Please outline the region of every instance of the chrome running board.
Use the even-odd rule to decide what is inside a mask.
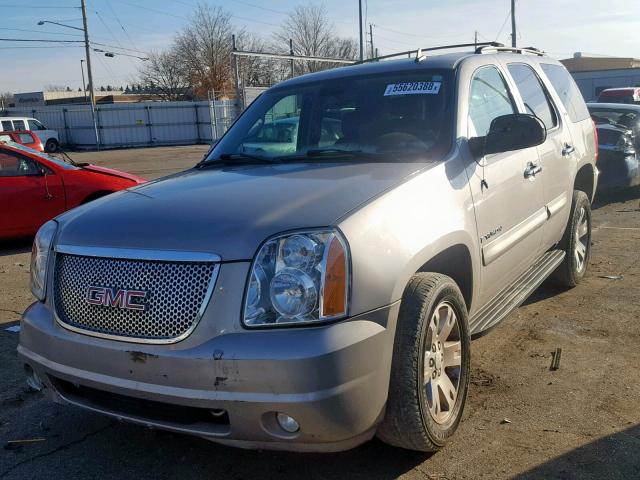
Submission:
[[[472,336],[476,336],[498,324],[510,313],[524,302],[533,292],[560,264],[564,260],[565,252],[561,250],[551,250],[543,255],[538,261],[522,274],[510,285],[497,294],[494,298],[474,314],[469,321],[470,332]]]

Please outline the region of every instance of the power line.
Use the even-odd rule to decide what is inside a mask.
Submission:
[[[109,44],[95,42],[91,42],[91,45],[96,45],[106,47],[113,49],[120,49],[120,50],[136,52],[136,53],[149,54],[150,52],[143,51],[129,48],[121,47]]]
[[[38,5],[31,5],[11,4],[0,4],[0,7],[5,8],[17,8],[40,9],[78,9],[81,7],[63,6]]]
[[[5,38],[0,38],[0,41],[17,42],[33,42],[56,43],[85,43],[80,40],[66,40],[44,39],[27,39]]]
[[[511,15],[512,10],[510,8],[501,27],[498,32],[498,33],[495,38],[496,42],[497,41],[501,34],[509,19]]]
[[[0,49],[4,50],[15,49],[49,49],[72,48],[82,48],[82,45],[60,45],[58,46],[18,46],[4,47],[0,47]]]
[[[0,27],[0,30],[15,31],[32,33],[47,34],[59,35],[72,36],[76,37],[78,36],[82,37],[82,34],[76,34],[61,32],[55,32],[39,30],[29,29],[10,28],[4,27]]]
[[[117,37],[115,35],[104,20],[97,10],[94,11],[94,12],[116,43],[121,49],[123,48]],[[128,60],[131,64],[136,64],[129,57]],[[130,56],[128,55],[122,54],[124,55],[128,57]]]
[[[131,37],[118,16],[112,6],[109,0],[107,0],[107,4],[109,8],[113,14],[116,20],[125,34],[128,40],[133,44],[135,43]]]

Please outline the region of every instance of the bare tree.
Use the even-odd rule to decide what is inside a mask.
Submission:
[[[242,84],[249,86],[270,86],[287,77],[282,72],[282,61],[269,59],[262,57],[248,56],[238,57],[240,79]],[[271,49],[264,39],[251,33],[241,32],[236,38],[236,45],[239,50],[255,52],[266,52]]]
[[[190,85],[189,80],[179,54],[174,47],[168,50],[159,52],[151,52],[148,61],[144,62],[138,72],[138,76],[137,83],[141,83],[145,88],[153,88],[161,98],[168,101],[172,101],[184,99],[189,90]]]
[[[14,97],[13,93],[9,92],[1,92],[0,95],[0,108],[7,108],[9,105],[14,103]]]
[[[328,57],[354,59],[357,52],[354,39],[341,39],[336,33],[335,26],[329,19],[324,5],[318,4],[296,5],[283,25],[280,31],[274,35],[274,39],[279,48],[289,50],[289,39],[293,39],[293,48],[294,54],[304,56]],[[335,64],[311,61],[297,61],[295,65],[296,74],[312,72],[334,67]]]
[[[178,34],[175,40],[175,51],[184,67],[186,74],[195,94],[204,98],[209,90],[223,91],[230,90],[232,86],[232,75],[230,57],[232,48],[231,41],[233,28],[231,22],[231,14],[218,7],[213,7],[207,4],[200,4],[191,18],[188,25]]]

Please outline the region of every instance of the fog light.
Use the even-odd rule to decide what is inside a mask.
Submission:
[[[211,415],[218,418],[223,416],[227,413],[226,410],[222,409],[212,409],[214,410],[210,410]]]
[[[299,425],[297,421],[293,418],[283,413],[278,412],[276,415],[277,421],[280,427],[285,431],[289,433],[296,433],[299,429]]]

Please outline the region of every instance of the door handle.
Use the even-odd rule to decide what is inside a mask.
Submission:
[[[533,177],[533,178],[542,171],[542,166],[533,164],[534,163],[530,163],[527,167],[524,172],[524,177],[529,179]]]
[[[575,147],[567,143],[566,142],[562,150],[562,155],[564,156],[568,156],[575,152]]]

